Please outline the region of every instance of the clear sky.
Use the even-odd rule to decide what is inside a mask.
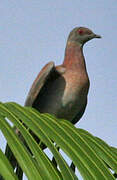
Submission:
[[[90,87],[87,108],[84,115],[80,121],[76,126],[87,130],[94,135],[101,138],[111,145],[117,147],[117,0],[113,0],[109,1],[105,0],[97,0],[93,1],[85,0],[68,0],[45,1],[33,0],[22,0],[18,1],[14,0],[1,0],[0,3],[0,62],[0,101],[5,102],[10,101],[14,101],[22,105],[23,105],[31,85],[41,68],[49,61],[55,61],[56,65],[61,64],[64,57],[64,51],[68,34],[75,26],[84,26],[90,28],[96,33],[101,35],[103,39],[95,39],[87,43],[84,47],[84,55],[86,60],[87,68],[90,80]],[[0,133],[0,147],[4,148],[4,139]]]

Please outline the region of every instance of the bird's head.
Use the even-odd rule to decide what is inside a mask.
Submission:
[[[81,47],[88,41],[94,38],[101,38],[101,36],[94,33],[89,29],[84,27],[77,27],[73,29],[70,33],[68,39],[68,43],[71,42],[78,43]]]

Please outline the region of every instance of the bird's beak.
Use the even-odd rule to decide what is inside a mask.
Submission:
[[[100,35],[94,34],[94,38],[102,38]]]

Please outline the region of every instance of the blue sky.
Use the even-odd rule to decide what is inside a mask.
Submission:
[[[84,46],[84,55],[86,60],[87,68],[91,84],[89,92],[87,108],[84,115],[80,121],[76,126],[87,130],[94,135],[101,138],[111,145],[117,147],[117,59],[117,49],[116,51],[117,43],[117,1],[115,0],[108,1],[104,0],[97,0],[93,1],[85,0],[81,1],[77,0],[58,0],[54,1],[22,0],[18,1],[14,0],[2,0],[0,6],[0,57],[1,61],[0,72],[0,101],[5,102],[10,101],[14,101],[22,105],[23,105],[31,85],[41,68],[49,61],[55,61],[56,65],[61,64],[64,57],[64,51],[68,34],[75,26],[84,26],[90,28],[96,33],[101,35],[103,39],[96,39],[89,42]],[[0,147],[4,148],[5,141],[0,133]]]

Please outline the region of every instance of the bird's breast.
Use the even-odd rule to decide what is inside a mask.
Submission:
[[[43,93],[43,101],[39,106],[40,113],[41,112],[46,112],[55,115],[56,117],[66,119],[70,121],[75,117],[77,113],[79,113],[86,102],[89,85],[88,76],[85,75],[87,74],[82,74],[74,72],[68,72],[70,73],[65,73],[54,82],[51,84],[49,84],[47,91],[44,95]]]
[[[64,74],[63,76],[65,80],[65,87],[62,98],[61,99],[61,104],[60,106],[61,108],[59,112],[58,113],[58,116],[62,116],[61,115],[62,114],[66,115],[66,119],[71,120],[72,120],[77,113],[81,111],[81,110],[85,104],[87,99],[87,97],[89,86],[89,82],[88,75],[85,73],[81,72],[81,73],[74,72]],[[62,113],[60,114],[59,114],[60,111]]]
[[[87,76],[86,72],[76,73],[78,72],[68,72],[70,73],[66,73],[64,76],[64,77],[66,84],[63,96],[63,100],[64,104],[62,105],[64,105],[69,102],[74,102],[84,98],[86,96],[87,96],[88,91],[89,87],[89,83],[88,74]]]

